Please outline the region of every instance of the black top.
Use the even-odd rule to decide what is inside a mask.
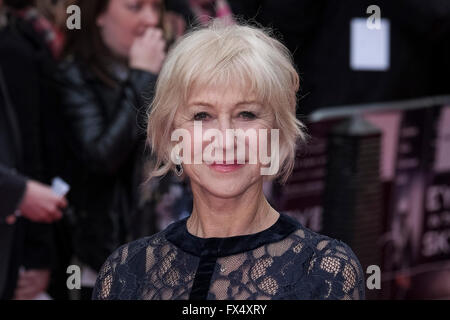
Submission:
[[[27,178],[47,183],[55,176],[54,165],[60,159],[58,150],[54,148],[60,132],[54,131],[58,123],[55,111],[60,107],[55,98],[56,94],[52,90],[52,78],[55,66],[49,50],[44,41],[28,22],[10,13],[6,14],[7,24],[0,28],[0,64],[3,80],[3,87],[0,92],[0,171],[0,299],[12,299],[17,284],[18,266],[23,266],[27,269],[49,269],[53,267],[54,243],[52,225],[35,223],[22,218],[12,225],[6,224],[4,218],[15,212],[23,196]]]
[[[365,297],[363,272],[358,260],[352,251],[345,243],[313,232],[285,214],[280,214],[279,219],[269,228],[254,234],[222,238],[199,238],[189,233],[186,225],[187,217],[172,224],[160,233],[130,243],[119,248],[106,261],[99,274],[93,296],[94,299],[187,299],[194,300],[237,299],[241,300],[272,299],[361,299]]]

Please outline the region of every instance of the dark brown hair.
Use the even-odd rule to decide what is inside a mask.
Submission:
[[[64,56],[73,55],[77,60],[81,60],[87,66],[102,80],[109,85],[115,85],[115,80],[111,78],[105,70],[105,66],[107,63],[115,60],[113,54],[107,46],[105,45],[100,32],[100,29],[96,23],[98,16],[107,10],[110,0],[75,0],[72,4],[79,5],[81,13],[81,29],[68,30],[67,35]],[[164,1],[162,1],[160,20],[158,27],[162,28],[162,24],[164,11]]]

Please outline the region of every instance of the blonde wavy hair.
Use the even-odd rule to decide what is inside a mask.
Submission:
[[[170,158],[170,152],[175,143],[171,143],[171,134],[174,129],[174,120],[177,109],[185,105],[193,85],[203,87],[214,83],[225,87],[231,83],[249,87],[260,101],[273,109],[275,121],[275,129],[279,129],[280,137],[280,169],[277,175],[270,178],[277,178],[284,183],[293,170],[298,140],[305,141],[306,137],[304,124],[296,118],[296,104],[299,85],[299,77],[288,49],[268,32],[262,29],[242,24],[225,25],[219,20],[214,20],[206,27],[197,29],[180,38],[168,54],[157,81],[155,95],[148,112],[147,140],[152,150],[154,162],[150,170],[149,178],[162,176],[175,167]]]

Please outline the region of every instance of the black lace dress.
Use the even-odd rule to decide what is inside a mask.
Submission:
[[[230,300],[285,299],[364,299],[364,278],[361,266],[353,252],[345,243],[313,232],[289,216],[281,214],[276,223],[267,229],[254,234],[224,238],[199,238],[189,233],[186,226],[187,217],[171,224],[163,231],[152,236],[140,239],[120,247],[105,262],[99,274],[92,299],[110,300],[108,299],[203,300],[225,299]]]

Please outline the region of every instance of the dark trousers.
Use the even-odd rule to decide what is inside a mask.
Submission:
[[[14,236],[13,247],[11,251],[10,263],[9,264],[7,277],[4,290],[1,297],[1,300],[10,300],[14,297],[14,293],[17,285],[19,268],[23,257],[23,240],[24,242],[22,220],[18,219],[16,227],[14,231]]]

